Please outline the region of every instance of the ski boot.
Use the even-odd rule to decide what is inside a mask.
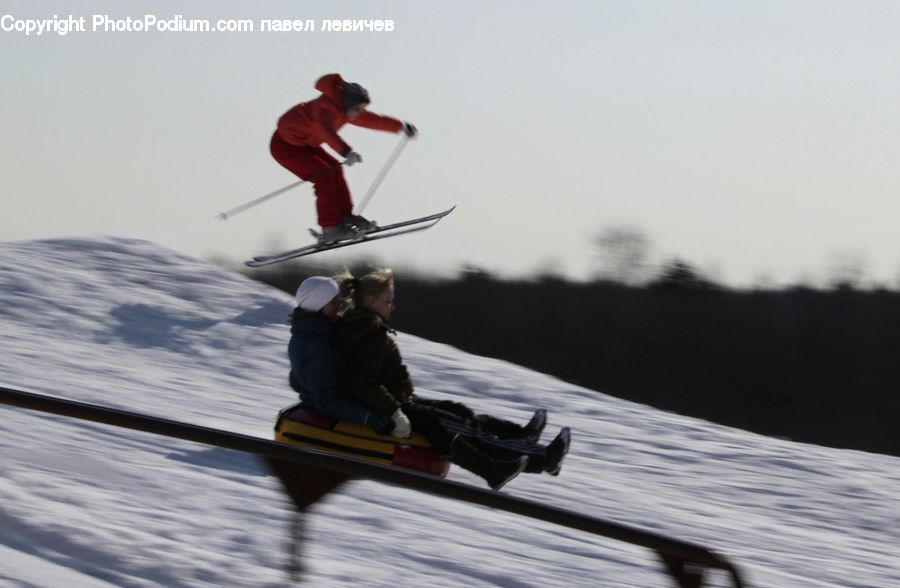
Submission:
[[[360,215],[351,215],[342,219],[342,223],[346,223],[354,227],[357,232],[365,234],[379,228],[377,222],[367,219]]]
[[[336,225],[326,227],[322,227],[322,231],[319,235],[319,240],[320,244],[329,244],[339,241],[357,239],[360,235],[353,225],[342,222]]]

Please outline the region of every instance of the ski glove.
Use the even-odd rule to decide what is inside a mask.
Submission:
[[[386,435],[391,434],[395,427],[394,422],[391,417],[387,417],[370,411],[366,415],[364,423],[380,435]]]
[[[357,163],[362,163],[362,158],[358,153],[354,151],[349,151],[344,155],[345,159],[344,163],[349,167]]]
[[[418,132],[417,128],[412,124],[408,122],[403,122],[403,131],[408,138],[413,138],[417,136]]]
[[[402,409],[397,409],[391,417],[394,425],[393,431],[390,433],[394,436],[402,438],[409,438],[412,432],[409,419],[402,411]]]

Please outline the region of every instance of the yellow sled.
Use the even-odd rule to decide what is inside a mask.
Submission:
[[[279,413],[275,428],[275,440],[307,448],[334,453],[381,464],[405,468],[445,477],[449,470],[450,462],[433,449],[430,443],[418,433],[406,440],[388,435],[380,435],[367,426],[335,418],[313,411],[301,403],[286,408]]]

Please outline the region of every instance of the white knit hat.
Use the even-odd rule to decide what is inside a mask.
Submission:
[[[295,298],[298,306],[302,309],[311,312],[318,312],[334,298],[339,292],[338,284],[331,278],[319,276],[314,276],[308,278],[303,281],[297,291]]]

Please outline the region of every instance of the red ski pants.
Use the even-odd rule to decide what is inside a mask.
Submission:
[[[326,227],[337,225],[345,217],[352,213],[353,205],[350,193],[343,174],[343,166],[321,147],[307,146],[296,146],[284,141],[276,131],[270,143],[270,152],[278,163],[302,179],[313,183],[316,196],[316,208],[319,226]]]

